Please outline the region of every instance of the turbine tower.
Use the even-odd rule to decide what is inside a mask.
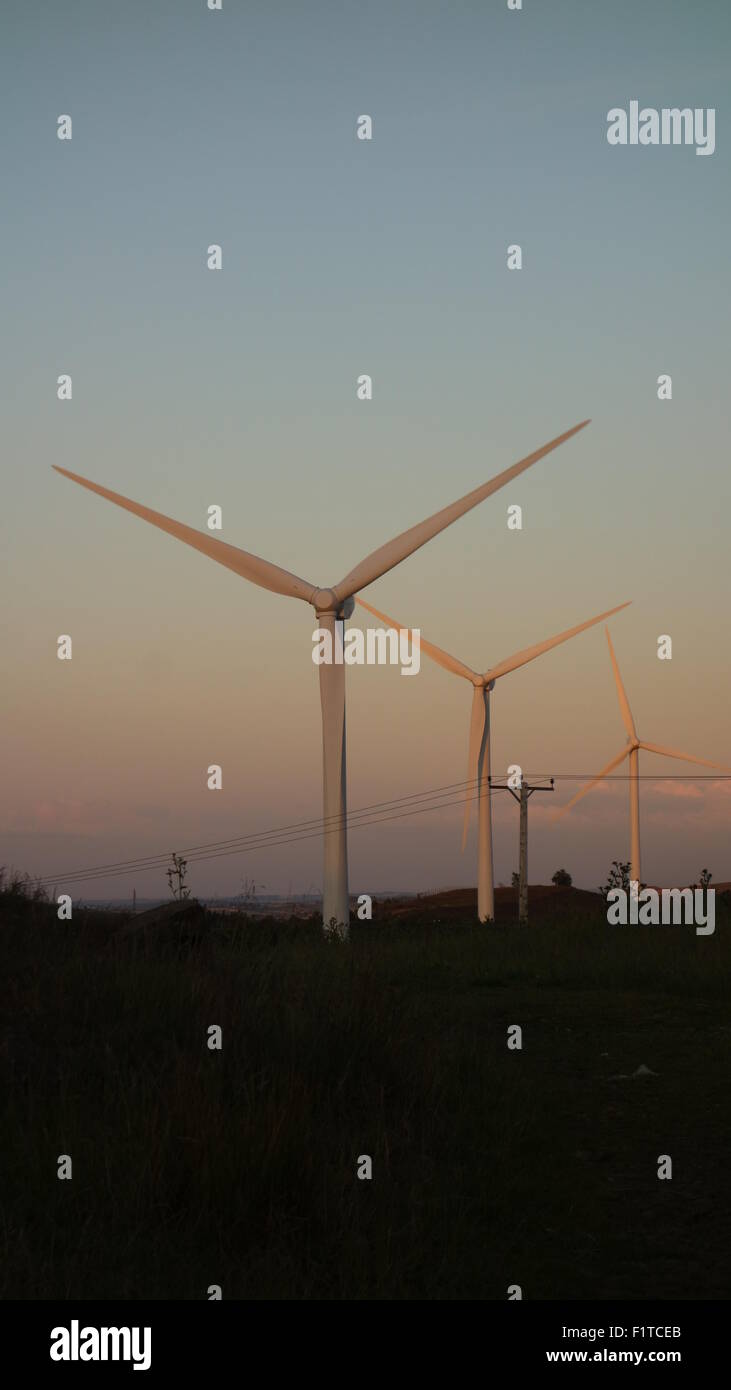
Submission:
[[[198,550],[258,586],[311,604],[316,611],[318,626],[329,631],[331,652],[338,635],[335,624],[353,613],[353,595],[383,575],[493,493],[504,486],[591,422],[586,419],[448,506],[373,551],[332,588],[322,588],[266,560],[174,520],[54,464],[58,472]],[[326,932],[334,921],[336,931],[344,937],[348,934],[349,912],[346,823],[346,761],[344,664],[320,664],[319,675],[323,736],[323,790],[324,844],[323,921]]]
[[[491,799],[489,784],[490,772],[490,695],[498,679],[526,664],[629,605],[624,603],[544,641],[518,652],[481,674],[475,672],[460,661],[419,636],[419,648],[444,669],[470,681],[474,687],[469,742],[468,767],[462,845],[464,851],[470,819],[472,782],[476,781],[478,790],[478,918],[482,922],[495,919]],[[358,596],[356,602],[380,620],[401,631],[408,630]]]
[[[639,750],[643,749],[656,754],[690,762],[726,772],[730,770],[718,764],[641,740],[638,736],[624,686],[620,674],[608,627],[606,633],[622,719],[627,733],[627,746],[560,810],[555,815],[556,820],[565,814],[596,785],[627,758],[629,762],[631,843],[630,882],[638,885],[638,892],[641,878],[639,787]]]

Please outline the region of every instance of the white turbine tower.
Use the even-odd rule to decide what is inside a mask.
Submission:
[[[555,820],[565,814],[598,783],[623,762],[625,758],[629,759],[631,850],[630,862],[630,882],[641,885],[639,788],[639,749],[643,749],[662,756],[678,759],[723,771],[730,771],[718,764],[642,740],[638,736],[616,659],[608,627],[606,633],[622,718],[627,734],[627,746],[560,810],[556,813]]]
[[[468,680],[474,686],[469,742],[467,782],[463,828],[462,851],[465,847],[475,781],[478,795],[478,917],[481,922],[495,920],[491,798],[489,786],[490,768],[490,695],[498,679],[526,664],[625,607],[629,604],[624,603],[531,647],[519,651],[482,674],[473,671],[456,658],[419,636],[419,648],[446,670]],[[380,620],[401,631],[410,631],[368,603],[358,595],[356,602]]]
[[[470,510],[590,423],[586,419],[442,510],[404,532],[370,554],[332,588],[322,588],[248,552],[171,519],[56,465],[58,472],[188,544],[244,578],[263,588],[313,604],[319,627],[328,630],[332,652],[342,631],[334,626],[353,612],[353,595],[387,572]],[[347,936],[349,920],[346,821],[345,701],[344,664],[321,664],[319,668],[323,734],[324,840],[323,920],[326,931],[333,921],[339,934]]]

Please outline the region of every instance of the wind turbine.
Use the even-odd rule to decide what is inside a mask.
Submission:
[[[54,464],[58,472],[179,539],[260,587],[310,603],[316,611],[318,626],[328,631],[331,652],[343,630],[334,626],[351,615],[354,606],[353,595],[400,563],[440,532],[590,423],[586,419],[442,510],[405,531],[367,556],[333,588],[322,588],[266,560],[171,519]],[[334,921],[336,931],[343,937],[348,935],[349,911],[347,868],[345,701],[344,664],[320,664],[319,670],[323,739],[324,878],[323,883],[323,922],[327,932]]]
[[[638,736],[616,659],[608,627],[606,633],[622,719],[627,733],[627,746],[614,758],[556,814],[555,820],[564,815],[598,783],[623,762],[624,758],[629,758],[631,850],[630,882],[641,885],[639,794],[639,751],[642,747],[646,751],[724,771],[730,771],[718,764],[642,740]]]
[[[445,669],[470,681],[474,687],[468,752],[468,785],[466,790],[462,846],[464,852],[470,817],[472,784],[476,780],[478,791],[478,917],[481,922],[495,919],[491,801],[489,784],[490,770],[490,695],[498,679],[526,664],[625,607],[629,604],[624,603],[531,647],[522,650],[481,674],[472,670],[457,659],[419,636],[419,648]],[[406,631],[401,625],[357,596],[357,603],[391,627]]]

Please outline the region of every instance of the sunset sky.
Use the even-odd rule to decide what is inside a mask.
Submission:
[[[727,0],[624,0],[604,6],[561,0],[509,12],[503,0],[229,1],[215,14],[200,0],[128,0],[122,5],[34,3],[9,8],[0,60],[4,179],[2,616],[2,862],[59,880],[68,870],[242,835],[321,815],[321,731],[311,607],[261,590],[51,471],[56,463],[202,530],[212,503],[223,506],[222,538],[327,586],[374,548],[588,416],[593,424],[368,589],[365,597],[477,669],[631,598],[610,629],[640,737],[730,765],[728,361],[730,180],[727,119],[731,18]],[[415,679],[381,666],[347,672],[350,809],[465,779],[471,689],[424,659]],[[500,681],[493,696],[493,773],[517,762],[530,774],[594,774],[623,746],[624,735],[602,626]],[[706,864],[718,880],[731,878],[731,780],[703,780],[704,769],[641,754],[641,773],[680,774],[681,781],[642,782],[643,872],[649,883],[690,882]],[[461,807],[456,807],[351,832],[351,891],[420,890],[475,882],[475,838],[461,855]],[[555,794],[531,800],[530,881],[540,882],[564,865],[580,886],[597,887],[613,859],[630,857],[627,781],[599,788],[556,826],[551,815],[581,784],[559,779]],[[691,147],[609,147],[606,112],[634,98],[643,106],[716,107],[716,153],[700,159]],[[234,894],[246,874],[271,892],[320,890],[321,842],[311,841],[194,866],[194,892]],[[518,808],[504,793],[494,798],[496,881],[508,882],[518,859]],[[77,886],[89,898],[166,892],[161,872]],[[56,400],[57,376],[73,375],[73,401]],[[523,246],[523,271],[507,272],[508,244]],[[373,401],[355,399],[359,374],[373,375]],[[56,659],[57,635],[73,636],[73,661]],[[354,138],[359,114],[372,115],[373,141]],[[55,138],[59,114],[73,116],[73,141]],[[507,506],[523,506],[523,531],[507,530]],[[206,270],[206,248],[223,246],[223,270]],[[207,790],[206,768],[223,766],[223,791]],[[673,401],[657,400],[659,374],[672,374]],[[657,637],[672,635],[673,661],[657,660]]]

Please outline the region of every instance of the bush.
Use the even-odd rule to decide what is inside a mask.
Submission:
[[[26,873],[0,866],[0,899],[12,902],[24,901],[33,903],[44,902],[48,901],[48,893],[38,880],[34,880]]]

